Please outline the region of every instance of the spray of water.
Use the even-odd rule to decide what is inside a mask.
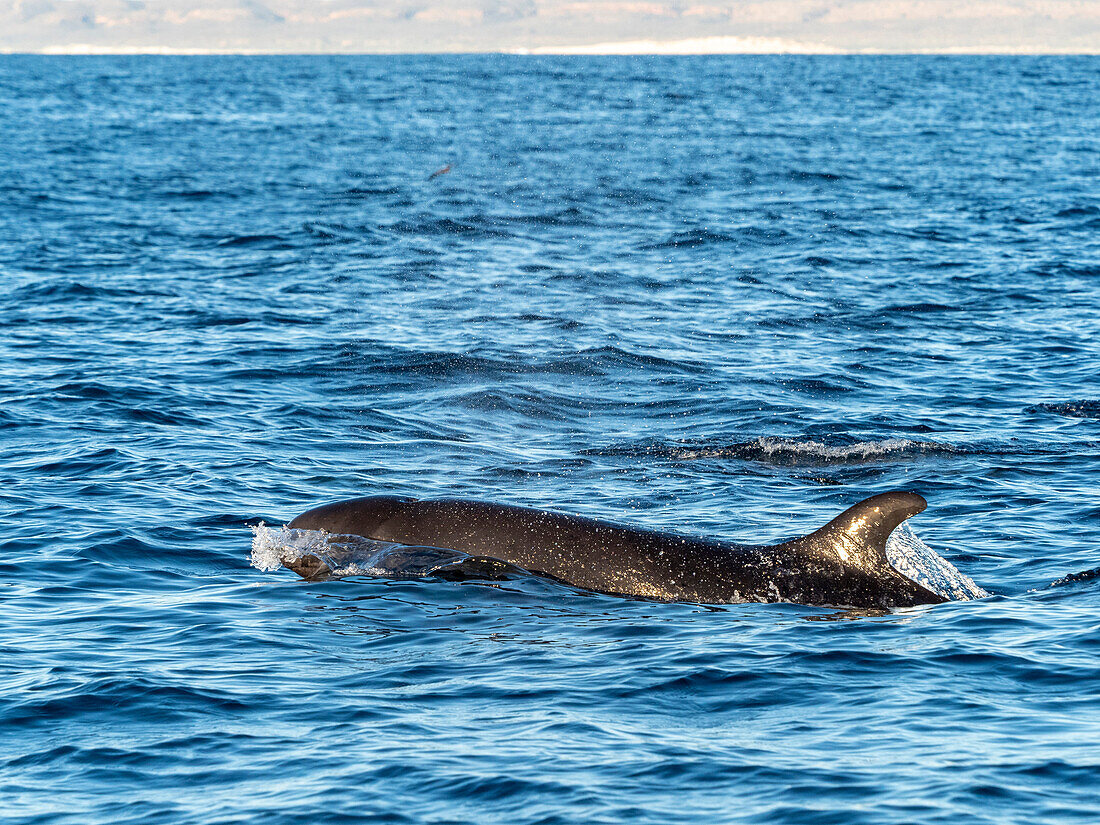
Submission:
[[[967,600],[985,597],[988,593],[924,543],[907,525],[903,524],[892,533],[887,543],[886,552],[890,564],[901,574],[943,597],[954,600]]]

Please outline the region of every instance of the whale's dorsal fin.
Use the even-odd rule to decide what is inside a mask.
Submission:
[[[923,497],[913,492],[887,492],[870,497],[850,507],[822,528],[800,540],[824,553],[835,553],[843,562],[867,570],[889,565],[886,553],[886,543],[891,533],[906,519],[923,511],[928,504]]]

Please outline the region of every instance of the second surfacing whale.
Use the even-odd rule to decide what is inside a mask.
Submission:
[[[914,492],[887,492],[860,501],[812,534],[774,545],[743,545],[627,526],[603,520],[516,506],[460,499],[419,499],[380,495],[324,505],[300,515],[288,525],[290,529],[317,530],[413,548],[443,548],[477,559],[493,559],[582,588],[615,595],[700,603],[789,602],[818,606],[888,608],[941,603],[949,600],[896,571],[887,559],[886,544],[895,527],[926,508],[926,500]],[[308,554],[284,563],[307,579],[327,578],[334,572],[322,558]]]

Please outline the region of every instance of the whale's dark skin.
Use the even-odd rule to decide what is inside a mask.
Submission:
[[[590,518],[507,505],[456,499],[421,500],[389,496],[368,497],[321,506],[296,517],[288,527],[352,535],[406,545],[448,548],[471,556],[493,558],[579,587],[610,594],[699,603],[765,602],[785,601],[810,605],[884,608],[940,603],[948,600],[901,575],[887,561],[885,546],[890,533],[906,519],[926,509],[925,499],[913,492],[888,492],[857,503],[822,528],[806,536],[774,545],[742,545],[632,527]],[[322,578],[330,572],[316,556],[308,556],[287,564],[306,579]]]

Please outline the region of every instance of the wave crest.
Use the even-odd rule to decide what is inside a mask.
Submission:
[[[972,453],[973,449],[935,442],[898,438],[833,445],[818,440],[771,437],[760,437],[753,440],[728,444],[654,443],[638,445],[613,446],[585,451],[585,455],[647,457],[654,457],[673,460],[720,459],[735,459],[777,464],[858,464],[893,458],[932,455],[959,455]]]
[[[1092,399],[1085,399],[1061,403],[1041,403],[1028,407],[1025,411],[1031,413],[1050,413],[1075,418],[1100,419],[1100,400]]]

